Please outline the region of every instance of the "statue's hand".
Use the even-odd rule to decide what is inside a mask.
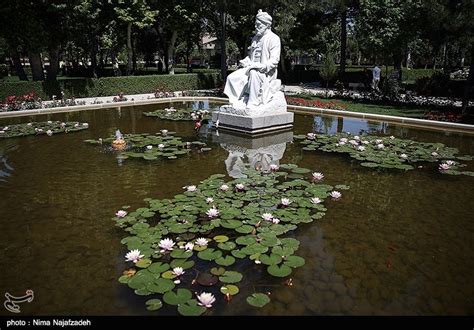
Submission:
[[[251,63],[251,62],[248,57],[244,59],[239,61],[240,65],[245,68],[246,67],[247,67],[252,64]]]

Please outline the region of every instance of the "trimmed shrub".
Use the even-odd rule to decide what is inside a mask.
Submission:
[[[214,88],[221,83],[220,79],[218,74],[197,73],[195,74],[163,75],[141,76],[112,77],[100,78],[69,79],[65,80],[37,82],[28,82],[0,83],[0,99],[3,100],[8,96],[16,95],[17,96],[33,92],[41,98],[45,100],[49,99],[54,95],[60,96],[62,91],[64,91],[65,97],[69,98],[109,96],[117,95],[121,92],[125,94],[133,94],[154,93],[158,86],[166,87],[170,91],[192,90],[199,89],[210,89]]]

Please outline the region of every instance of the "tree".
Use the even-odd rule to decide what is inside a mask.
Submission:
[[[115,0],[114,5],[114,10],[117,16],[117,20],[125,24],[126,25],[127,55],[127,70],[126,74],[129,75],[133,70],[133,59],[132,57],[133,53],[132,40],[132,28],[136,27],[140,29],[151,25],[155,20],[156,11],[151,10],[145,0],[140,1],[134,0]]]
[[[323,62],[323,64],[320,70],[320,74],[322,79],[326,80],[326,98],[328,94],[328,87],[330,82],[334,81],[337,76],[337,68],[334,62],[334,59],[332,54],[331,53],[327,53]]]

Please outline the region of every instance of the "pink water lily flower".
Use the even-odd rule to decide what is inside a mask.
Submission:
[[[219,210],[214,207],[210,209],[206,212],[206,213],[209,218],[214,218],[218,216],[219,214]]]
[[[118,210],[120,211],[117,211],[115,215],[120,218],[122,218],[126,216],[127,214],[127,212],[123,210]]]
[[[273,217],[274,216],[270,213],[265,213],[261,216],[263,220],[268,221],[272,221]]]

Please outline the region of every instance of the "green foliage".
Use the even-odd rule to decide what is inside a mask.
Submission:
[[[321,66],[320,72],[321,78],[325,80],[327,85],[335,79],[337,75],[337,68],[334,61],[333,55],[330,53],[328,53],[325,58],[322,67]]]
[[[201,73],[197,74],[164,75],[142,76],[112,77],[101,78],[79,79],[39,82],[26,82],[4,83],[0,82],[0,101],[11,95],[23,95],[30,92],[34,92],[45,101],[53,95],[60,95],[60,91],[64,91],[66,98],[77,97],[86,97],[113,96],[118,95],[121,91],[125,94],[133,94],[152,93],[156,90],[157,86],[162,86],[169,90],[176,91],[215,88],[219,82],[219,78],[217,74],[208,74]]]

